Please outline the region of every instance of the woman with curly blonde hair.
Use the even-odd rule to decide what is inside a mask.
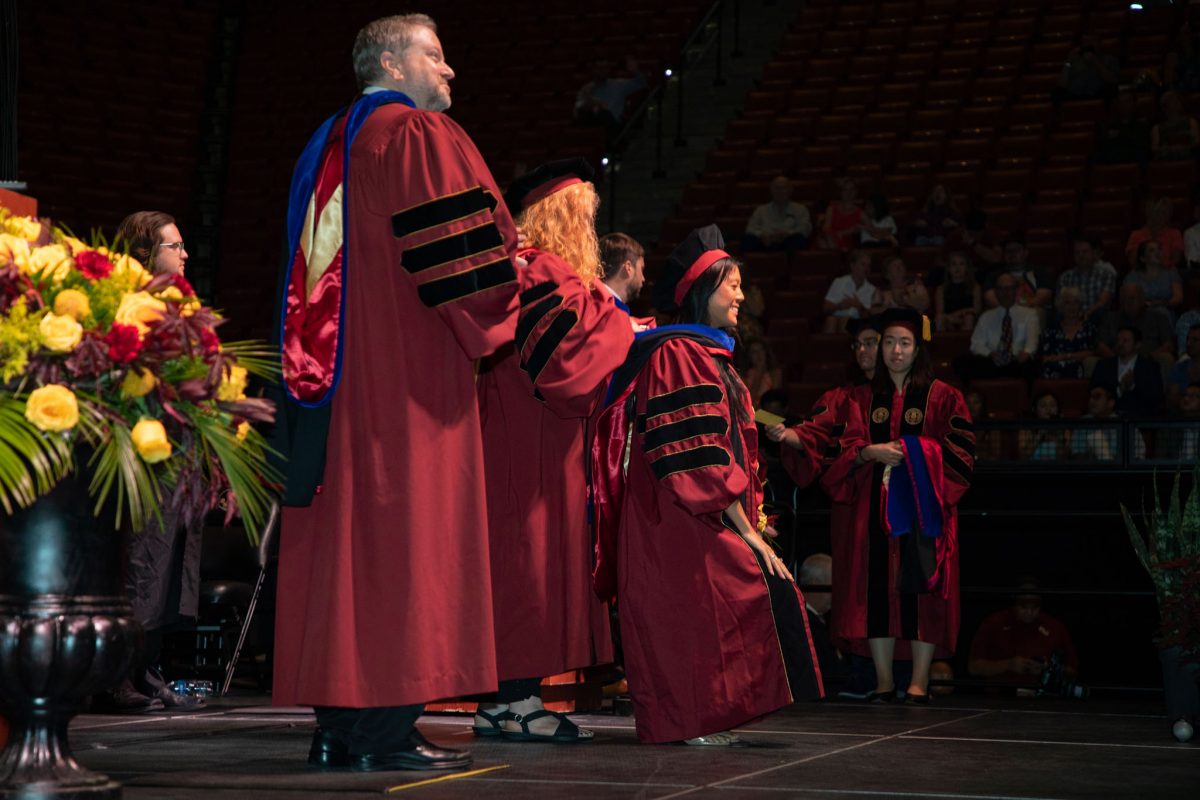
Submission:
[[[607,609],[591,591],[592,545],[586,512],[585,424],[614,370],[623,362],[633,339],[631,319],[600,284],[599,246],[593,223],[599,202],[586,161],[574,160],[547,164],[516,180],[504,197],[528,244],[516,255],[528,265],[517,270],[521,305],[513,344],[481,363],[477,388],[483,432],[496,656],[500,685],[495,701],[481,704],[474,721],[475,735],[519,741],[582,742],[593,737],[562,715],[544,710],[539,692],[542,677],[613,660]]]

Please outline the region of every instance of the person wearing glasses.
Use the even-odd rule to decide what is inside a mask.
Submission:
[[[163,512],[160,526],[152,519],[143,531],[130,537],[126,583],[135,617],[145,630],[145,645],[129,676],[114,692],[112,698],[116,710],[126,713],[139,713],[162,710],[196,710],[205,706],[204,697],[175,693],[165,681],[159,668],[164,633],[194,619],[198,615],[199,576],[203,518],[187,519],[179,512]],[[138,211],[126,217],[117,230],[118,248],[124,247],[152,273],[183,275],[188,256],[178,225],[172,216],[160,211]]]

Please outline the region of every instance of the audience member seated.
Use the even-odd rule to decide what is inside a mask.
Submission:
[[[1117,331],[1115,355],[1098,361],[1092,376],[1092,386],[1108,388],[1115,396],[1115,412],[1126,416],[1149,417],[1159,413],[1163,404],[1163,387],[1162,370],[1154,360],[1139,356],[1142,334],[1137,328],[1123,326]]]
[[[1153,127],[1151,135],[1151,153],[1155,160],[1189,160],[1195,157],[1197,147],[1200,143],[1200,126],[1194,118],[1186,114],[1181,96],[1172,90],[1163,94],[1160,100],[1160,107],[1162,111],[1162,120]]]
[[[966,386],[975,379],[1004,378],[1008,377],[1032,380],[1036,373],[1035,357],[1038,351],[1040,329],[1037,314],[1031,309],[1015,305],[1016,291],[1016,279],[1006,272],[997,279],[995,290],[999,306],[981,313],[971,337],[970,353],[955,360],[954,366]]]
[[[1113,56],[1100,54],[1097,40],[1090,36],[1084,36],[1078,46],[1070,51],[1058,79],[1058,86],[1054,94],[1056,99],[1070,100],[1075,99],[1096,99],[1110,96],[1117,86],[1120,75],[1119,61]]]
[[[1097,334],[1095,327],[1083,317],[1083,305],[1079,290],[1069,286],[1061,292],[1056,299],[1057,321],[1045,329],[1042,335],[1040,352],[1042,364],[1040,373],[1042,378],[1055,379],[1083,379],[1087,374],[1088,360],[1096,358]]]
[[[853,250],[847,257],[848,273],[833,280],[824,300],[824,309],[826,316],[823,327],[824,333],[844,332],[848,319],[857,319],[868,316],[872,307],[878,302],[878,289],[867,279],[871,262],[870,254],[863,250]]]
[[[1114,461],[1119,458],[1121,450],[1121,430],[1116,424],[1100,428],[1090,428],[1078,426],[1073,430],[1070,442],[1071,458],[1078,460],[1101,461]],[[1081,420],[1106,420],[1113,421],[1118,419],[1116,394],[1110,387],[1102,385],[1093,385],[1088,395],[1088,413],[1082,416]],[[1145,444],[1140,432],[1134,432],[1134,458],[1145,458]]]
[[[1108,312],[1097,330],[1097,348],[1100,356],[1107,357],[1114,355],[1118,330],[1123,327],[1135,328],[1140,334],[1139,354],[1158,363],[1164,378],[1174,364],[1175,342],[1174,326],[1166,309],[1162,307],[1153,308],[1147,305],[1141,286],[1135,283],[1127,283],[1120,288],[1118,310]]]
[[[577,124],[604,127],[610,137],[618,132],[623,123],[628,98],[648,85],[634,57],[628,55],[625,60],[625,68],[630,77],[624,78],[612,77],[616,67],[611,61],[603,60],[596,62],[592,80],[583,86],[577,94],[574,110],[574,119]]]
[[[738,325],[739,336],[744,340],[763,337],[765,333],[765,315],[766,307],[764,294],[755,281],[746,280],[742,285],[744,298],[740,306]]]
[[[854,247],[864,218],[863,210],[858,204],[858,191],[857,184],[849,178],[841,178],[838,185],[839,199],[829,204],[822,218],[822,246],[847,251]]]
[[[1180,30],[1176,47],[1168,53],[1164,61],[1163,74],[1163,85],[1174,90],[1187,93],[1200,92],[1200,38],[1192,29],[1188,22]]]
[[[744,383],[750,392],[754,407],[759,408],[763,394],[773,389],[780,389],[784,385],[782,368],[778,364],[774,354],[765,340],[757,338],[748,340],[740,350],[745,353],[741,374]]]
[[[1159,197],[1148,201],[1145,206],[1145,214],[1146,222],[1144,226],[1132,232],[1125,246],[1126,260],[1131,264],[1136,264],[1139,255],[1138,249],[1142,243],[1153,241],[1159,245],[1160,251],[1161,267],[1170,270],[1178,269],[1184,257],[1184,241],[1180,230],[1171,226],[1173,203],[1169,197]]]
[[[1135,267],[1125,278],[1124,284],[1136,284],[1142,288],[1147,307],[1165,309],[1173,325],[1176,312],[1182,304],[1184,295],[1182,278],[1178,270],[1165,268],[1160,257],[1160,248],[1157,242],[1145,241],[1138,248]]]
[[[879,313],[888,308],[905,307],[912,308],[925,315],[931,306],[929,294],[924,284],[910,276],[902,259],[894,255],[886,258],[883,267],[885,285],[881,290],[877,301],[871,313]]]
[[[804,596],[812,640],[827,692],[831,686],[839,686],[846,681],[848,670],[848,663],[832,644],[829,631],[829,619],[832,609],[832,594],[828,589],[814,590],[807,587],[829,587],[832,583],[832,559],[828,554],[817,553],[809,556],[803,561],[796,577]]]
[[[997,234],[988,224],[988,218],[985,210],[975,204],[966,211],[961,238],[961,244],[968,254],[976,259],[984,269],[989,269],[997,266],[1003,261],[1003,251]]]
[[[935,304],[936,324],[938,331],[972,331],[982,308],[981,289],[975,279],[973,271],[964,253],[957,252],[950,255],[943,283],[935,291]]]
[[[1188,386],[1183,392],[1180,398],[1177,418],[1194,423],[1185,428],[1159,429],[1156,434],[1159,447],[1158,457],[1175,461],[1183,465],[1193,465],[1200,460],[1200,382],[1195,382]]]
[[[1200,322],[1189,329],[1185,343],[1184,353],[1170,371],[1167,382],[1167,408],[1176,409],[1180,407],[1180,399],[1190,386],[1200,381]]]
[[[1035,309],[1042,319],[1053,298],[1053,278],[1048,271],[1028,264],[1028,250],[1021,239],[1011,236],[1003,244],[1003,265],[990,272],[985,279],[983,300],[986,308],[994,308],[999,304],[994,291],[996,279],[1002,274],[1008,273],[1017,279],[1017,305]]]
[[[767,251],[781,251],[789,253],[802,249],[806,246],[812,233],[812,225],[808,209],[803,205],[792,200],[793,182],[785,176],[780,175],[773,179],[769,186],[771,201],[757,207],[753,212],[747,224],[741,245],[744,252]]]
[[[1103,164],[1126,163],[1144,164],[1149,160],[1150,146],[1150,124],[1138,115],[1136,97],[1133,92],[1123,88],[1117,95],[1112,115],[1107,120],[1097,124],[1096,143],[1092,158],[1094,162]]]
[[[1057,291],[1070,287],[1079,288],[1084,306],[1084,316],[1090,321],[1097,325],[1101,323],[1105,312],[1109,310],[1116,291],[1117,272],[1113,265],[1100,259],[1102,247],[1098,240],[1079,235],[1073,239],[1073,268],[1063,272],[1058,276]]]
[[[1190,270],[1200,270],[1200,202],[1193,202],[1193,225],[1184,231],[1184,254],[1185,262],[1184,267]]]
[[[1186,343],[1189,332],[1193,326],[1200,323],[1200,307],[1189,310],[1180,315],[1175,327],[1176,345],[1176,351],[1180,353],[1186,352]]]
[[[914,244],[918,246],[941,246],[945,244],[947,237],[958,231],[960,215],[953,198],[943,184],[937,184],[933,188],[924,205],[914,219],[913,226]]]
[[[1067,452],[1066,430],[1060,426],[1050,428],[1024,429],[1018,432],[1018,455],[1021,460],[1050,461],[1065,459]],[[1034,399],[1033,406],[1034,417],[1038,422],[1053,423],[1060,421],[1061,417],[1060,402],[1055,394],[1047,391],[1040,394]]]
[[[896,235],[898,230],[894,219],[890,214],[888,202],[883,195],[875,194],[866,201],[863,218],[860,228],[860,247],[881,247],[898,246],[898,241]]]
[[[991,420],[991,415],[987,408],[986,401],[982,394],[976,390],[969,390],[965,395],[965,399],[972,421],[975,425],[975,457],[976,463],[983,461],[997,461],[1003,457],[1003,449],[998,432],[990,429],[981,430],[979,426]]]
[[[1037,687],[1052,656],[1057,655],[1063,660],[1065,677],[1075,678],[1079,667],[1078,657],[1068,631],[1063,624],[1042,611],[1036,583],[1031,580],[1023,580],[1011,607],[990,615],[981,623],[970,646],[967,669],[971,675],[1016,687]]]

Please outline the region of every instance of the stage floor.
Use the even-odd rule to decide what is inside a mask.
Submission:
[[[124,782],[127,800],[353,798],[392,793],[427,798],[509,798],[595,800],[614,798],[810,798],[873,797],[1014,800],[1061,798],[1200,798],[1200,741],[1178,745],[1154,703],[1038,700],[956,697],[930,707],[882,706],[837,702],[796,706],[739,731],[754,747],[720,748],[639,745],[629,717],[579,714],[575,720],[596,730],[595,742],[582,745],[518,744],[472,738],[467,717],[429,715],[419,723],[427,737],[443,745],[470,747],[476,759],[471,773],[324,773],[307,769],[304,761],[315,721],[304,709],[278,709],[223,700],[203,712],[186,715],[80,716],[72,727],[73,748],[80,762]]]

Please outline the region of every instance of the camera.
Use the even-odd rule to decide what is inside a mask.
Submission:
[[[1065,663],[1061,652],[1056,651],[1051,655],[1041,676],[1036,696],[1056,696],[1065,698],[1086,699],[1091,691],[1086,686],[1066,677],[1065,670]]]

